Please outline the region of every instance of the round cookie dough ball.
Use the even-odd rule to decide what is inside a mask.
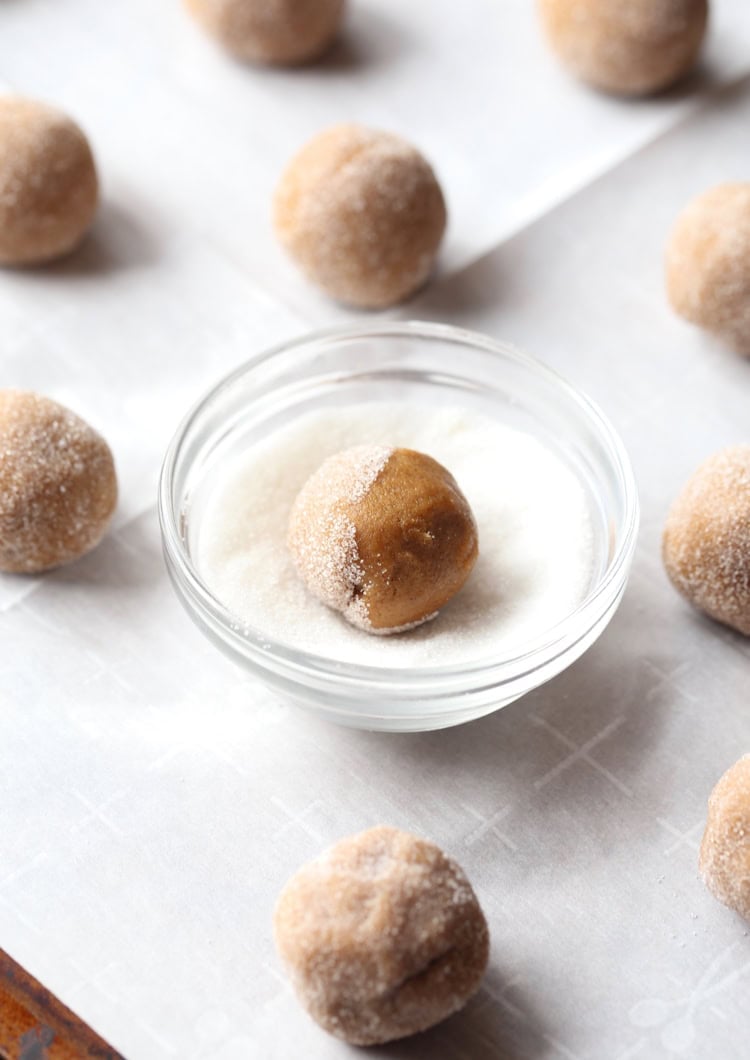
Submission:
[[[750,356],[750,182],[722,184],[695,198],[679,217],[669,240],[666,257],[666,280],[669,299],[676,312],[689,321],[715,334],[742,353]]]
[[[92,224],[98,201],[98,181],[93,156],[85,135],[73,121],[60,111],[41,103],[13,96],[0,96],[0,264],[21,265],[45,262],[65,254],[75,248]]]
[[[476,560],[478,551],[476,524],[471,509],[452,475],[433,458],[413,450],[362,444],[329,457],[307,481],[295,501],[290,515],[288,545],[296,568],[310,591],[327,605],[341,612],[348,621],[367,632],[382,634],[401,632],[429,619],[463,586]]]
[[[750,636],[750,445],[736,445],[720,451],[700,465],[671,507],[664,528],[662,550],[664,565],[673,584],[692,604],[713,618]]]
[[[217,39],[228,51],[241,60],[278,65],[295,65],[310,61],[320,56],[333,41],[340,27],[345,7],[344,0],[185,0],[186,6],[208,33]]]
[[[290,973],[298,998],[312,1017],[328,1032],[355,1045],[379,1044],[424,1030],[460,1009],[478,987],[488,962],[489,932],[481,909],[463,870],[434,844],[393,828],[380,826],[342,840],[296,873],[282,891],[275,910],[274,929],[277,948]]]
[[[117,486],[112,455],[104,439],[84,421],[62,405],[35,393],[9,389],[0,391],[0,570],[17,573],[37,572],[75,560],[95,547],[103,536],[116,504]]]
[[[338,301],[364,308],[383,308],[407,298],[424,283],[432,269],[447,221],[443,194],[429,163],[412,145],[392,134],[347,124],[335,126],[314,137],[289,164],[277,188],[274,203],[274,224],[280,241],[309,279]]]
[[[699,865],[701,874],[708,888],[717,899],[750,921],[750,755],[745,755],[720,778],[709,799],[707,823],[701,846]]]
[[[708,0],[539,0],[540,13],[550,44],[565,66],[580,79],[605,92],[627,96],[651,94],[667,88],[688,72],[695,63],[706,29],[708,10]]]

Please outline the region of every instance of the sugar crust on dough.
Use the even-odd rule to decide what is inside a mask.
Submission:
[[[98,180],[94,160],[88,141],[79,127],[65,114],[45,104],[15,96],[0,96],[0,265],[23,265],[43,263],[68,253],[80,242],[92,223],[98,202]]]
[[[710,891],[720,901],[750,921],[750,754],[745,754],[721,777],[709,797],[707,822],[700,850],[699,867],[703,879]]]
[[[349,123],[327,129],[308,142],[289,164],[278,185],[274,200],[274,226],[281,243],[311,281],[337,300],[364,308],[381,308],[400,302],[422,286],[432,269],[446,225],[446,209],[443,194],[430,164],[411,144],[392,134]]]
[[[471,509],[451,474],[435,460],[414,450],[361,444],[330,456],[302,487],[290,512],[288,545],[296,567],[311,592],[358,628],[381,635],[406,631],[430,619],[464,585],[478,555],[477,528]]]
[[[330,457],[300,491],[291,514],[288,543],[298,570],[312,592],[332,608],[341,612],[353,624],[366,630],[370,625],[367,612],[359,592],[365,577],[357,547],[356,528],[346,510],[365,496],[393,452],[386,446],[358,446]]]
[[[666,570],[673,584],[692,604],[713,618],[750,636],[750,445],[736,445],[721,450],[699,466],[671,507],[665,524],[662,542],[662,555]]]
[[[489,935],[486,921],[470,884],[461,868],[435,845],[392,827],[380,826],[344,839],[303,867],[285,884],[274,913],[274,931],[277,949],[290,974],[297,996],[310,1015],[328,1032],[357,1046],[382,1043],[424,1030],[460,1009],[478,988],[488,961]]]
[[[185,0],[186,7],[207,32],[221,43],[227,51],[244,61],[282,65],[295,65],[309,62],[319,57],[332,43],[338,32],[345,9],[345,0]]]
[[[0,570],[16,573],[34,573],[63,564],[80,557],[98,544],[105,532],[116,504],[117,485],[112,454],[104,439],[83,420],[64,406],[35,393],[17,390],[0,390]]]
[[[597,88],[617,95],[632,96],[651,94],[667,88],[687,73],[695,64],[705,33],[708,15],[708,0],[539,0],[540,15],[551,46],[566,67],[579,78]]]
[[[716,186],[692,200],[678,218],[669,240],[666,255],[666,280],[668,296],[675,311],[690,322],[717,335],[742,354],[750,355],[750,182],[733,182]]]

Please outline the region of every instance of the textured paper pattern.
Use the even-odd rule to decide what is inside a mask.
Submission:
[[[666,232],[686,199],[714,182],[750,176],[750,10],[735,0],[718,0],[705,69],[684,89],[657,101],[626,104],[597,97],[569,81],[547,54],[527,0],[458,4],[360,0],[345,43],[323,67],[295,73],[247,70],[224,60],[175,3],[9,0],[0,7],[0,78],[7,87],[55,100],[78,117],[93,139],[103,178],[105,202],[90,241],[69,261],[44,270],[0,275],[1,382],[37,388],[70,404],[103,430],[115,449],[123,496],[114,529],[97,551],[74,566],[35,580],[0,579],[0,944],[130,1060],[337,1058],[355,1054],[317,1029],[295,1003],[273,952],[270,921],[275,895],[297,865],[343,835],[383,821],[427,835],[462,862],[491,921],[492,959],[485,986],[464,1012],[421,1038],[369,1052],[380,1058],[615,1060],[680,1057],[743,1060],[747,1056],[750,947],[746,926],[705,892],[695,867],[707,796],[716,779],[750,744],[747,642],[691,612],[668,586],[659,559],[659,535],[668,504],[698,461],[725,443],[746,439],[750,367],[670,315],[660,266]],[[511,341],[543,358],[603,405],[629,446],[642,494],[643,526],[633,575],[621,609],[598,644],[556,681],[487,719],[453,731],[411,736],[367,734],[327,727],[280,701],[226,662],[192,626],[171,592],[162,564],[154,498],[161,453],[181,414],[213,380],[257,350],[313,327],[352,318],[305,286],[273,244],[267,201],[281,165],[307,134],[342,117],[399,129],[424,147],[444,180],[453,219],[439,279],[398,315],[449,320]]]

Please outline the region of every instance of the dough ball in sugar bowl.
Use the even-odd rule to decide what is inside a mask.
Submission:
[[[303,867],[289,881],[279,897],[274,916],[274,931],[277,949],[290,974],[297,996],[310,1015],[328,1032],[357,1046],[383,1043],[427,1029],[460,1009],[478,988],[488,962],[489,938],[486,920],[464,871],[434,844],[394,828],[380,826],[344,839]]]
[[[402,301],[422,286],[431,272],[446,225],[446,208],[441,188],[429,163],[417,149],[396,135],[351,124],[341,124],[317,134],[291,161],[278,184],[274,201],[274,223],[279,240],[310,280],[338,301],[362,308],[383,308]]]
[[[328,606],[340,612],[352,624],[370,633],[387,634],[405,631],[429,619],[465,584],[478,555],[477,527],[470,506],[450,472],[431,457],[413,450],[360,444],[330,456],[306,482],[292,506],[287,542],[294,562],[308,589]]]
[[[745,754],[721,777],[709,798],[707,822],[700,850],[700,871],[706,885],[718,900],[750,921],[750,754]]]
[[[93,221],[98,201],[98,180],[93,155],[85,135],[71,119],[58,110],[45,104],[15,96],[0,96],[0,265],[28,265],[46,262],[66,254],[78,245]]]
[[[694,199],[679,217],[671,234],[666,253],[666,282],[669,299],[676,312],[690,322],[714,334],[741,353],[750,356],[750,181],[719,185]]]
[[[345,6],[344,0],[185,0],[187,8],[208,33],[219,41],[227,51],[240,60],[277,65],[296,65],[311,61],[318,57],[330,46],[337,34],[343,17]]]
[[[662,539],[662,555],[667,574],[676,588],[688,601],[711,617],[746,635],[750,635],[750,445],[743,444],[722,449],[699,466],[673,504],[667,516]]]
[[[626,96],[647,95],[666,89],[687,73],[695,64],[705,33],[708,14],[708,0],[539,0],[540,15],[550,44],[564,65],[577,77],[595,87],[609,93]]]
[[[60,404],[32,392],[8,389],[0,391],[0,570],[15,573],[39,572],[75,560],[95,547],[104,535],[117,501],[117,484],[112,454],[105,440],[81,418]]]

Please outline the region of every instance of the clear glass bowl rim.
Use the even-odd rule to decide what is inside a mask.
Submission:
[[[223,642],[260,669],[288,675],[293,681],[332,681],[371,692],[379,688],[385,693],[408,687],[411,694],[435,695],[444,684],[446,693],[459,677],[467,682],[466,690],[514,682],[554,660],[586,636],[619,599],[625,583],[636,542],[640,507],[631,463],[621,439],[598,405],[543,362],[513,346],[477,332],[447,324],[414,320],[382,322],[358,327],[344,326],[316,330],[258,353],[225,375],[194,404],[180,423],[165,453],[158,488],[158,511],[165,557],[178,583],[183,602],[221,636]],[[514,360],[546,379],[580,409],[604,444],[619,482],[624,513],[619,543],[601,579],[573,611],[512,652],[446,666],[410,668],[386,667],[342,662],[295,648],[267,637],[262,631],[247,626],[223,606],[202,581],[185,548],[180,530],[182,498],[175,498],[174,487],[181,454],[194,423],[214,400],[239,380],[273,358],[298,351],[309,351],[332,343],[392,337],[439,340]]]

